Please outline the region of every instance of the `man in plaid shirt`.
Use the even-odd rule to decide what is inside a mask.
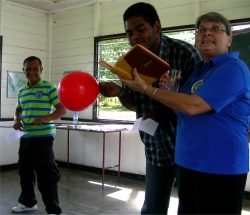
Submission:
[[[171,109],[165,106],[144,94],[130,89],[126,84],[121,88],[112,82],[100,83],[101,93],[107,97],[112,97],[117,96],[125,107],[136,112],[136,118],[144,117],[142,119],[151,118],[160,123],[153,137],[145,132],[140,131],[140,137],[145,146],[146,164],[146,181],[145,198],[143,206],[141,210],[141,214],[167,214],[172,189],[176,178],[178,183],[178,168],[174,162],[174,154],[177,119],[175,112]],[[181,87],[193,71],[195,63],[201,61],[201,57],[195,47],[188,43],[183,41],[170,38],[166,36],[162,35],[160,21],[157,13],[154,7],[147,3],[139,2],[129,7],[125,12],[123,16],[125,30],[130,44],[132,46],[139,44],[145,47],[164,60],[169,63],[172,69],[181,70],[182,76],[180,87]],[[151,85],[155,87],[159,87],[159,79]]]

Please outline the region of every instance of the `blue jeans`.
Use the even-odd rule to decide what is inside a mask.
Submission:
[[[146,165],[146,177],[145,182],[146,186],[145,193],[145,198],[143,206],[141,210],[141,214],[167,214],[170,199],[172,190],[175,180],[179,181],[178,177],[179,175],[179,167],[176,165],[166,166],[157,166],[150,164],[152,163],[147,162]],[[177,185],[178,187],[178,182]]]

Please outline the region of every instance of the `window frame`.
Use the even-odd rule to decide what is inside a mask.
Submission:
[[[124,33],[121,34],[109,35],[97,37],[94,37],[94,76],[98,81],[98,75],[99,77],[98,70],[99,66],[98,61],[98,53],[99,45],[98,45],[100,41],[105,40],[117,39],[122,38],[126,38],[126,34]],[[98,107],[97,102],[97,101],[93,104],[92,113],[92,120],[96,122],[114,123],[131,124],[135,121],[121,120],[101,119],[100,120],[97,116]]]
[[[4,36],[0,35],[0,96],[2,93],[1,88],[2,90],[2,55],[3,41],[3,37]],[[2,121],[2,116],[1,112],[2,113],[1,109],[1,105],[2,103],[0,98],[0,121]]]

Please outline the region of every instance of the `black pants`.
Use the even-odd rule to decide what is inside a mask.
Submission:
[[[244,190],[246,182],[247,174],[232,175],[228,175],[208,174],[200,172],[195,171],[181,167],[180,172],[179,195],[179,201],[178,214],[241,214],[244,195]]]
[[[41,192],[43,201],[46,207],[45,211],[46,210],[49,215],[49,213],[60,214],[62,209],[59,206],[59,202],[57,188],[57,183],[60,179],[61,176],[57,167],[54,156],[53,147],[53,137],[45,137],[41,138],[21,138],[20,142],[19,155],[19,159],[18,163],[19,167],[20,182],[22,191],[18,201],[22,204],[28,207],[32,207],[37,204],[36,195],[35,197],[34,189],[36,182],[36,177],[37,175],[38,190]]]

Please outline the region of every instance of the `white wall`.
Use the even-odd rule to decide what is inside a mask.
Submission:
[[[72,70],[82,70],[89,73],[93,75],[94,47],[94,5],[88,5],[90,6],[65,11],[53,14],[52,19],[52,51],[51,55],[52,63],[52,68],[51,81],[57,84],[63,76],[63,71]],[[92,119],[92,108],[88,108],[88,109],[79,113],[79,118]],[[73,113],[69,110],[66,116],[72,117]]]
[[[100,168],[102,165],[102,154],[103,134],[101,133],[78,131],[70,131],[69,136],[70,146],[69,157],[70,163],[79,164],[83,164],[87,166],[95,167]],[[125,126],[123,127],[128,127],[128,131],[121,131],[121,171],[144,175],[145,173],[145,161],[144,146],[140,140],[138,131],[131,132],[132,126]],[[105,166],[115,166],[118,162],[118,146],[119,136],[117,132],[113,133],[106,133],[105,136],[106,153],[105,154]],[[57,160],[60,161],[67,162],[67,131],[58,129],[57,131],[57,135],[55,139],[54,149]],[[113,169],[117,171],[117,168]]]
[[[6,97],[7,81],[7,70],[17,71],[21,71],[23,61],[27,56],[35,55],[41,58],[44,66],[44,72],[43,77],[57,85],[63,76],[63,71],[72,70],[83,70],[93,75],[94,45],[94,36],[99,36],[123,33],[124,31],[122,16],[127,7],[139,1],[135,0],[129,0],[125,1],[117,0],[107,2],[99,3],[78,8],[58,12],[51,14],[30,8],[13,5],[0,1],[0,34],[3,35],[3,54],[2,67],[1,98],[1,118],[12,118],[15,109],[16,99]],[[150,0],[145,2],[153,4],[156,8],[159,14],[163,28],[167,27],[176,26],[189,25],[193,24],[198,15],[211,11],[217,11],[225,15],[229,20],[249,18],[250,4],[250,0],[242,0],[238,1],[232,0],[210,0]],[[70,133],[70,162],[85,165],[96,167],[101,167],[101,145],[102,137],[97,134],[74,131]],[[137,132],[122,132],[122,140],[121,171],[132,173],[141,174],[145,174],[145,157],[142,143]],[[12,129],[0,128],[0,165],[12,164],[17,162],[18,141],[8,144],[5,139],[4,135],[13,131]],[[60,161],[66,161],[67,157],[66,142],[66,131],[58,131],[54,146],[56,159]],[[115,134],[110,134],[107,138],[107,143],[110,144],[107,154],[116,153],[117,137]],[[92,109],[90,108],[79,113],[80,118],[92,119]],[[112,165],[116,160],[116,156],[107,156],[107,165]],[[246,190],[250,191],[250,179],[248,179]],[[11,125],[11,122],[0,122],[0,125]],[[66,116],[71,117],[73,112],[69,111]]]
[[[3,128],[1,127],[0,130],[0,166],[5,165],[12,164],[16,164],[18,161],[18,154],[19,144],[19,140],[14,141],[14,142],[9,144],[6,140],[5,137],[5,135],[7,135],[13,132],[14,130],[15,129],[7,128]],[[0,126],[7,126],[12,126],[13,122],[7,121],[9,122],[0,122]]]
[[[46,35],[47,17],[46,13],[24,8],[12,6],[13,5],[1,3],[2,7],[0,8],[2,11],[2,20],[1,33],[3,36],[2,66],[1,99],[1,117],[4,118],[13,117],[16,102],[16,98],[6,98],[7,94],[7,70],[13,71],[22,72],[22,64],[24,59],[29,56],[34,55],[39,56],[46,67]]]

